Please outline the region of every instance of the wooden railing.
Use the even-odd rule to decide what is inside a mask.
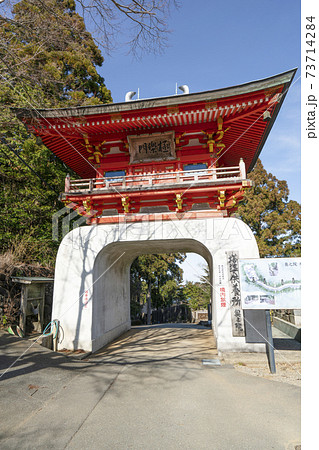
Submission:
[[[135,175],[120,176],[112,178],[107,177],[103,178],[71,180],[68,176],[65,182],[65,193],[88,192],[94,192],[102,190],[108,190],[121,189],[130,190],[136,188],[142,188],[147,189],[154,186],[169,185],[175,184],[179,185],[196,183],[197,184],[204,184],[208,182],[213,182],[228,181],[232,180],[237,181],[246,179],[245,163],[241,160],[239,166],[205,169],[189,171],[164,172],[160,173],[146,173]]]

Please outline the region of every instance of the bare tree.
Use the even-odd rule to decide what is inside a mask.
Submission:
[[[126,44],[125,48],[135,56],[139,56],[144,52],[160,53],[165,48],[169,31],[167,22],[171,7],[179,7],[176,0],[11,0],[3,0],[0,4],[0,101],[7,111],[15,102],[13,96],[17,97],[19,105],[32,102],[34,106],[54,106],[57,92],[74,92],[70,105],[92,102],[96,98],[105,102],[110,101],[110,94],[103,85],[103,81],[95,68],[102,65],[103,59],[99,46],[109,53],[118,45]],[[102,88],[91,100],[87,94],[85,100],[76,93],[86,91],[89,81],[78,76],[80,71],[76,72],[74,58],[81,53],[80,60],[89,59],[91,67],[87,70],[95,84],[95,89]],[[10,111],[3,123],[8,124],[12,123]],[[127,39],[127,43],[121,42],[121,35]],[[32,97],[28,88],[32,86]],[[10,95],[10,101],[6,98]]]
[[[77,6],[77,10],[82,16],[86,25],[87,29],[91,31],[97,44],[101,46],[109,53],[120,44],[122,35],[126,40],[125,44],[130,52],[137,56],[145,52],[150,52],[159,53],[167,46],[167,38],[170,31],[168,27],[168,19],[172,8],[179,8],[178,0],[124,0],[120,1],[114,0],[72,0],[68,2],[69,6],[73,1]],[[54,0],[23,0],[32,5],[45,9],[51,13],[53,17],[62,21],[64,17],[59,17],[54,6]],[[0,19],[12,24],[14,23],[10,12],[16,3],[20,2],[16,0],[2,0],[2,4],[0,4],[0,12],[3,8],[3,13]],[[24,27],[28,26],[27,21],[23,21],[14,25]]]
[[[91,104],[101,101],[105,103],[111,100],[110,93],[104,85],[104,81],[97,71],[97,67],[102,65],[103,57],[92,36],[87,30],[83,19],[75,10],[75,3],[71,0],[23,0],[11,5],[11,12],[7,11],[0,18],[0,101],[2,108],[0,115],[0,129],[2,124],[7,132],[13,124],[10,108],[16,104],[23,106],[29,105],[47,107],[59,106],[61,101],[64,105]]]

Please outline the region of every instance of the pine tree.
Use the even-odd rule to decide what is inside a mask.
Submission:
[[[289,191],[286,180],[278,180],[275,176],[265,170],[260,160],[258,160],[254,169],[248,176],[254,183],[254,187],[246,191],[243,203],[239,206],[238,213],[240,217],[252,230],[256,238],[260,253],[260,257],[287,257],[300,256],[301,248],[301,208],[299,203],[293,200],[289,200]]]

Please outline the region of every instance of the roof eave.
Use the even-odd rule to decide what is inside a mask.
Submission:
[[[269,89],[279,85],[284,84],[287,90],[293,79],[297,69],[293,69],[286,72],[267,78],[235,86],[214,90],[195,93],[176,95],[172,96],[138,100],[133,100],[128,102],[114,103],[64,108],[48,109],[43,109],[11,108],[19,119],[38,118],[36,119],[47,118],[81,117],[91,115],[106,114],[110,114],[133,111],[134,110],[155,108],[173,106],[206,101],[215,101],[219,99],[252,93],[264,89]]]
[[[278,102],[276,107],[271,118],[263,136],[261,140],[249,167],[247,170],[247,173],[251,172],[254,168],[257,161],[265,143],[272,128],[274,124],[280,110],[284,100],[287,94],[294,77],[297,70],[297,68],[289,72],[293,74],[292,75],[289,80],[285,82],[283,91],[280,97],[280,101]]]

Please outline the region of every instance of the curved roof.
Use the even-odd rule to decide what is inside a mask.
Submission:
[[[225,152],[221,157],[224,166],[237,165],[240,157],[244,158],[248,171],[252,170],[276,118],[297,69],[294,69],[272,77],[239,85],[216,90],[194,93],[108,104],[54,109],[13,109],[19,119],[26,123],[32,133],[42,138],[44,144],[73,170],[84,178],[94,177],[96,168],[88,159],[89,155],[84,140],[89,139],[91,145],[127,142],[127,136],[174,130],[176,135],[206,133],[217,129],[217,118],[222,117],[225,129],[228,129],[224,136]],[[264,111],[269,111],[269,117],[264,117]]]

